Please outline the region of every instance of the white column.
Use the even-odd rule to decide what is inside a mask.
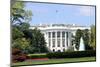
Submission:
[[[45,33],[45,38],[47,45],[45,46],[49,47],[49,41],[48,32]]]
[[[67,35],[65,31],[65,47],[67,48],[68,47],[67,44]]]

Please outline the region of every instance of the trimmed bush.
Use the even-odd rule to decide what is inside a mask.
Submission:
[[[47,58],[47,55],[45,54],[29,54],[28,57],[29,59],[38,58]]]
[[[67,52],[59,52],[51,53],[47,53],[47,57],[50,58],[72,58],[85,57],[89,57],[96,56],[96,51],[92,50],[87,50],[89,51],[79,51]]]

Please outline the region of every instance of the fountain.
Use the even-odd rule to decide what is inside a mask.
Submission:
[[[80,51],[84,51],[85,49],[85,47],[82,36],[80,39],[79,50]]]

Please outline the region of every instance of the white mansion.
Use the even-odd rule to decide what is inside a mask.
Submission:
[[[43,33],[47,44],[46,44],[49,50],[53,52],[60,51],[58,52],[63,52],[68,49],[68,48],[72,46],[72,36],[75,36],[76,30],[79,29],[83,30],[86,29],[90,29],[90,27],[83,26],[79,26],[74,24],[49,24],[51,25],[43,24],[38,24],[40,25],[35,25],[30,27],[30,29],[34,29],[36,27],[41,30],[41,33]]]

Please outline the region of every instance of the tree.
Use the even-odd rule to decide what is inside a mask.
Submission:
[[[82,30],[78,29],[76,32],[75,39],[75,43],[76,45],[75,46],[78,51],[79,49],[80,45],[79,47],[80,41],[81,36],[82,38]]]
[[[32,12],[30,10],[26,10],[24,9],[25,5],[23,2],[19,1],[13,1],[14,4],[11,5],[11,20],[12,24],[19,24],[24,22],[27,23],[31,20]]]
[[[85,49],[85,50],[89,50],[93,48],[91,47],[90,46],[90,41],[89,43],[90,39],[90,33],[88,29],[84,29],[86,30],[83,30],[83,36],[82,36],[84,41]]]
[[[41,30],[39,30],[36,28],[34,29],[32,34],[33,34],[32,42],[32,46],[30,46],[35,48],[34,51],[34,52],[39,53],[47,52],[46,41],[45,43],[44,35],[39,31]]]
[[[14,1],[14,4],[11,5],[11,20],[12,24],[16,24],[17,23],[22,22],[23,19],[24,21],[24,11],[25,13],[24,6],[25,6],[23,2],[20,2]]]
[[[30,44],[29,40],[28,40],[24,38],[18,38],[13,42],[13,46],[11,47],[19,49],[24,53],[27,53],[29,51],[27,50],[30,45]]]
[[[26,10],[25,13],[25,22],[29,22],[32,18],[31,16],[33,15],[31,11],[30,10]]]
[[[30,19],[32,15],[31,10],[30,12],[30,9],[28,13],[27,10],[24,9],[25,5],[24,2],[20,1],[13,1],[13,3],[11,5],[11,17],[12,31],[12,48],[16,48],[21,50],[22,52],[26,53],[28,50],[28,48],[30,44],[30,37],[28,37],[30,33],[29,26],[30,28],[29,21],[32,19]],[[30,20],[28,21],[26,23],[26,20]]]
[[[92,46],[95,51],[96,47],[96,29],[95,25],[91,25],[91,35],[90,39],[91,37],[90,42],[90,46]]]

